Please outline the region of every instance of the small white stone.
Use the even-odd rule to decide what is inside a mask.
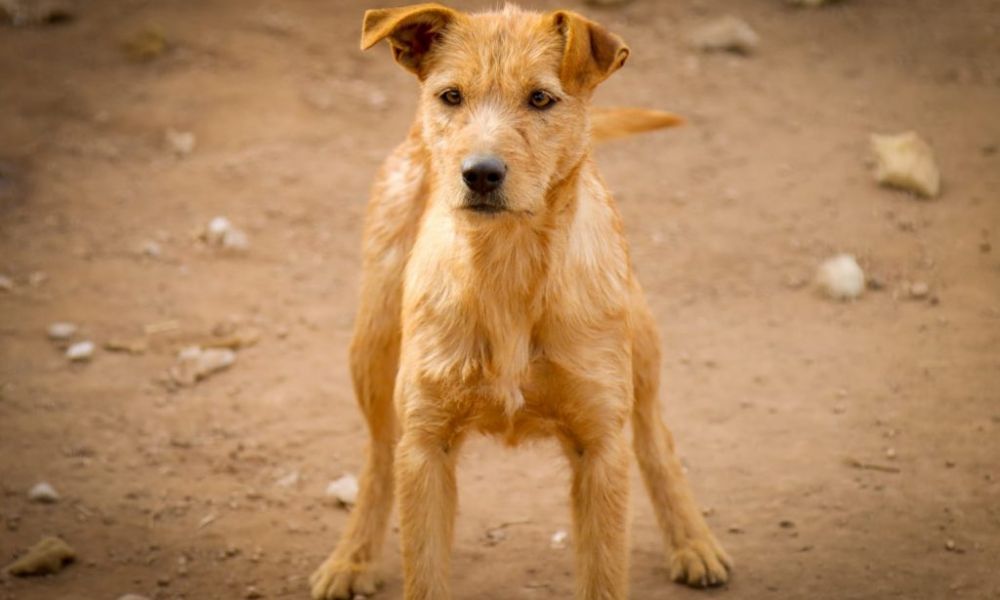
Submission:
[[[166,141],[169,147],[178,157],[182,157],[190,155],[194,151],[196,144],[196,137],[194,133],[187,131],[182,131],[171,129],[167,129],[165,136]]]
[[[301,476],[299,471],[295,470],[288,473],[277,480],[275,485],[285,488],[290,488],[294,487],[299,483]]]
[[[92,357],[95,350],[95,346],[93,342],[86,340],[72,344],[66,351],[66,357],[71,361],[78,362],[89,361]]]
[[[221,216],[217,216],[210,221],[206,229],[205,236],[207,241],[212,244],[221,245],[227,232],[232,229],[232,225],[228,218]]]
[[[147,240],[142,245],[141,250],[144,255],[153,258],[159,258],[162,254],[162,249],[159,243],[153,240]]]
[[[49,325],[47,332],[48,337],[53,340],[68,340],[77,332],[78,328],[75,324],[68,322],[54,322]]]
[[[912,283],[909,287],[909,295],[915,299],[923,299],[927,297],[930,291],[930,286],[925,282],[919,281]]]
[[[0,275],[0,291],[7,292],[12,290],[14,286],[13,280],[9,277],[5,275]]]
[[[831,298],[839,300],[852,300],[860,297],[865,288],[865,280],[864,273],[853,256],[846,254],[840,254],[823,262],[817,271],[816,282],[823,291]]]
[[[881,184],[914,192],[925,197],[936,197],[940,191],[940,176],[932,148],[913,131],[895,135],[871,135],[871,146],[876,158],[876,181]]]
[[[562,549],[566,547],[569,535],[566,530],[560,529],[553,533],[550,540],[550,547],[554,549]]]
[[[48,504],[57,502],[60,498],[59,495],[52,485],[46,482],[40,482],[31,488],[28,494],[29,499],[35,502]]]
[[[170,371],[171,378],[180,385],[191,385],[215,373],[228,368],[236,362],[236,354],[232,350],[211,348],[205,349],[195,346],[185,348],[178,353],[177,362]]]
[[[241,230],[234,227],[230,220],[222,216],[217,216],[210,221],[204,234],[204,239],[211,245],[233,251],[245,251],[249,246],[249,239],[246,233]]]
[[[350,506],[356,503],[359,489],[357,478],[351,474],[345,474],[345,475],[329,484],[326,489],[326,495],[335,499],[340,503],[346,506]]]
[[[690,37],[690,42],[694,47],[703,51],[725,51],[748,54],[756,49],[760,41],[758,34],[743,20],[733,16],[726,16],[705,24],[693,32]]]

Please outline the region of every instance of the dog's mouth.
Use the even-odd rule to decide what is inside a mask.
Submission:
[[[473,194],[468,194],[465,198],[462,207],[463,209],[480,214],[496,214],[508,211],[505,199],[501,194],[492,193],[487,195]]]

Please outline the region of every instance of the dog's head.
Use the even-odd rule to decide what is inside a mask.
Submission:
[[[619,37],[570,10],[541,14],[508,7],[496,13],[464,14],[434,3],[366,11],[361,45],[364,50],[387,38],[396,61],[419,77],[422,90],[420,112],[423,139],[432,156],[435,184],[455,209],[472,214],[538,214],[544,210],[547,191],[570,174],[583,158],[589,146],[587,102],[596,86],[623,65],[630,52]]]

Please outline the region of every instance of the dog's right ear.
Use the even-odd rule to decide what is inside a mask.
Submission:
[[[404,67],[422,78],[424,73],[423,60],[441,31],[458,18],[458,12],[438,4],[429,3],[395,8],[366,10],[364,17],[362,30],[361,49],[366,50],[382,40],[388,38],[395,60]]]

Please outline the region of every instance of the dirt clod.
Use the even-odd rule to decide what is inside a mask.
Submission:
[[[5,571],[15,576],[27,576],[53,574],[59,572],[68,564],[77,558],[76,552],[63,540],[55,536],[44,538],[29,549],[23,556],[7,566]]]
[[[871,135],[871,146],[876,158],[875,180],[881,184],[906,190],[928,198],[937,197],[940,191],[940,175],[932,148],[913,131],[894,135]]]

